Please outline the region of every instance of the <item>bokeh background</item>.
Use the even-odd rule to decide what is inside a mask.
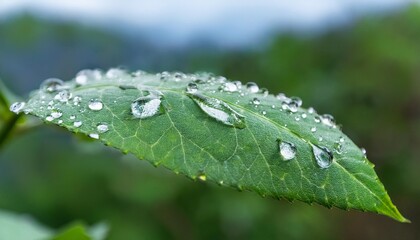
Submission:
[[[81,69],[94,68],[124,67],[130,70],[195,72],[208,71],[244,82],[253,81],[275,93],[280,92],[303,98],[305,108],[313,106],[321,113],[330,113],[357,144],[367,149],[369,157],[395,204],[412,223],[402,224],[382,216],[354,211],[346,211],[262,198],[255,194],[222,188],[212,183],[195,182],[162,168],[157,168],[95,142],[88,142],[50,124],[16,135],[0,148],[0,209],[28,214],[45,226],[56,229],[77,220],[90,224],[105,222],[109,225],[108,239],[420,239],[420,5],[415,1],[328,1],[223,1],[134,1],[130,0],[54,1],[50,0],[30,1],[0,0],[0,77],[9,89],[24,98],[45,79],[51,77],[69,80]]]

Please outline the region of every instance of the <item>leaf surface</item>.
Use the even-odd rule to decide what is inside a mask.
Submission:
[[[301,108],[301,99],[289,98],[281,94],[274,96],[252,83],[244,85],[238,82],[231,82],[222,77],[204,73],[195,74],[167,73],[149,74],[141,71],[129,73],[119,69],[111,69],[105,73],[98,70],[83,70],[72,80],[64,83],[54,79],[45,81],[40,90],[35,91],[23,108],[18,110],[38,116],[48,122],[64,127],[73,132],[86,134],[126,153],[130,153],[155,165],[160,165],[194,179],[209,180],[225,186],[256,192],[262,195],[280,199],[296,200],[344,209],[355,209],[383,214],[402,222],[408,221],[401,215],[393,204],[364,153],[336,125],[330,115],[319,115],[312,109]]]

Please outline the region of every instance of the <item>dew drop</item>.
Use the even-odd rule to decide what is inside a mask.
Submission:
[[[63,122],[63,120],[59,120],[58,123],[58,124],[62,124]]]
[[[188,84],[187,87],[186,91],[189,93],[194,93],[198,91],[198,85],[196,83],[192,82]]]
[[[316,123],[320,123],[321,122],[321,118],[319,116],[315,116],[314,119],[314,120]]]
[[[198,176],[198,180],[199,179],[202,181],[206,181],[207,180],[207,176],[205,174],[201,174]]]
[[[73,123],[73,126],[78,128],[79,127],[82,125],[82,121],[77,121]]]
[[[109,129],[107,124],[102,124],[104,123],[100,124],[97,126],[97,129],[99,133],[104,133],[108,131]]]
[[[344,137],[340,137],[339,142],[342,143],[345,141]]]
[[[306,113],[302,113],[301,115],[302,119],[306,119],[307,118],[307,114]]]
[[[75,96],[73,99],[73,104],[76,106],[78,106],[82,100],[83,99],[79,96]]]
[[[103,106],[103,103],[100,101],[96,99],[92,99],[92,101],[91,99],[88,105],[89,109],[94,110],[92,111],[97,111],[102,110]]]
[[[60,118],[62,116],[62,112],[58,110],[53,110],[51,113],[51,117],[53,117],[55,119]]]
[[[71,94],[68,90],[64,90],[62,91],[61,91],[55,95],[54,99],[64,103],[64,102],[68,102],[72,97],[72,92]]]
[[[245,121],[245,117],[238,113],[234,110],[227,104],[219,99],[207,97],[203,95],[195,93],[196,94],[187,93],[188,96],[193,99],[196,104],[209,116],[226,125],[232,126],[236,128],[246,128]]]
[[[311,114],[312,114],[316,113],[315,109],[313,107],[309,107],[308,109],[308,113]]]
[[[343,146],[341,142],[337,141],[339,142],[336,142],[334,145],[334,149],[337,154],[342,154],[342,150]]]
[[[295,120],[298,121],[300,121],[300,117],[299,116],[295,116]]]
[[[263,110],[261,113],[263,114],[261,115],[266,115],[267,113],[267,112]]]
[[[361,152],[363,153],[364,157],[367,157],[367,152],[365,148],[360,148]]]
[[[70,120],[73,120],[77,117],[75,115],[71,115],[70,118]]]
[[[46,118],[47,119],[45,120],[50,122],[54,120],[55,119],[51,116],[47,116]]]
[[[143,119],[147,118],[152,117],[158,114],[163,113],[164,110],[161,106],[161,101],[159,96],[154,95],[150,95],[145,97],[141,97],[132,102],[131,107],[131,112],[135,119],[136,118]]]
[[[89,137],[93,138],[94,139],[99,139],[99,134],[95,133],[91,133],[90,135],[89,133]]]
[[[279,153],[283,160],[286,161],[292,160],[296,155],[296,147],[292,143],[281,141],[279,144]]]
[[[246,85],[247,90],[252,93],[255,93],[259,92],[259,88],[257,84],[253,82],[248,82]]]
[[[227,92],[234,92],[238,91],[238,87],[235,83],[231,82],[225,82],[227,83],[223,83],[220,89]]]
[[[102,78],[102,74],[100,70],[96,70],[84,69],[86,70],[82,70],[78,73],[77,74],[75,80],[76,84],[80,85],[84,85],[88,83],[90,79],[91,80],[99,80]]]
[[[318,139],[321,143],[323,141],[323,137],[319,137]]]
[[[256,105],[260,105],[261,103],[261,102],[258,98],[254,98],[252,101],[253,104]]]
[[[317,128],[316,127],[312,127],[311,130],[311,132],[316,132],[317,130]]]
[[[333,116],[328,114],[323,114],[325,115],[322,115],[320,119],[323,124],[330,127],[334,127],[335,125],[335,121]]]
[[[12,104],[9,109],[10,111],[16,114],[19,114],[21,111],[22,113],[22,111],[26,104],[25,102],[16,102]]]
[[[44,80],[41,85],[40,88],[44,91],[51,93],[55,92],[59,90],[63,87],[64,83],[61,79],[55,78],[51,78]]]
[[[328,148],[324,147],[319,147],[315,145],[312,145],[312,149],[316,162],[319,167],[323,169],[327,168],[331,166],[333,160],[333,156],[331,152]]]

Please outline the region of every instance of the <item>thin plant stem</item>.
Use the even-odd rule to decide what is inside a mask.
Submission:
[[[17,122],[22,115],[21,114],[15,115],[17,114],[13,114],[6,122],[2,129],[0,129],[0,147],[1,149],[4,145],[9,135],[16,125]]]

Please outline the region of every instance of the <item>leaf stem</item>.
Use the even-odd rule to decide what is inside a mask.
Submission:
[[[19,115],[13,114],[5,123],[5,124],[1,130],[0,128],[0,148],[2,148],[2,147],[6,141],[10,133],[14,128],[15,127],[17,122],[22,115],[23,114],[17,114]]]

